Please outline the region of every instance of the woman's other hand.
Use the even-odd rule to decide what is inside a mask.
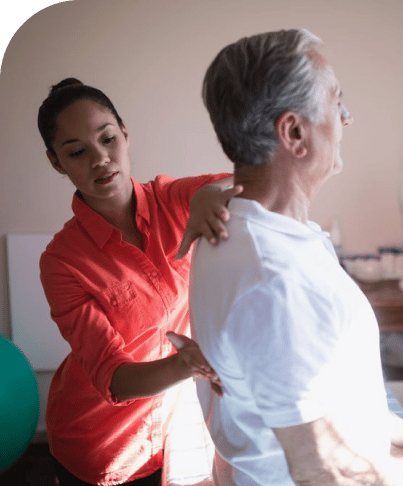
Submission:
[[[204,237],[213,245],[218,244],[219,239],[228,239],[228,233],[225,224],[230,219],[230,214],[226,206],[231,198],[239,194],[243,191],[243,187],[239,185],[221,190],[220,184],[206,184],[196,191],[191,200],[189,218],[179,250],[175,258],[179,259],[186,255],[193,241],[200,236]]]
[[[177,351],[179,362],[180,360],[181,365],[187,368],[193,377],[199,376],[210,381],[211,386],[214,392],[221,396],[223,395],[220,378],[211,367],[201,352],[199,347],[195,341],[183,335],[179,335],[173,332],[168,332],[167,336]]]

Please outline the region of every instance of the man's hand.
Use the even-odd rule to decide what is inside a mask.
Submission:
[[[222,190],[218,184],[207,184],[196,191],[192,198],[190,205],[190,213],[188,223],[185,229],[184,235],[176,258],[179,259],[186,255],[193,241],[200,236],[204,237],[213,245],[218,244],[219,239],[227,239],[228,235],[225,223],[230,219],[230,214],[226,206],[231,198],[239,194],[243,191],[243,187],[239,185],[226,189]]]
[[[188,368],[192,376],[199,376],[210,381],[210,384],[214,392],[220,396],[224,395],[221,388],[221,382],[218,376],[206,360],[201,352],[199,347],[195,341],[185,336],[177,334],[173,332],[168,332],[167,336],[177,351],[180,360],[186,368]]]
[[[346,444],[330,420],[324,417],[309,423],[281,428],[274,428],[273,430],[285,453],[291,477],[297,486],[402,486],[395,481],[395,476],[392,471],[380,471],[369,461],[353,452]]]
[[[395,470],[396,477],[400,479],[402,486],[403,484],[403,420],[399,416],[392,412],[390,413],[392,437],[391,444],[391,449],[392,463]]]

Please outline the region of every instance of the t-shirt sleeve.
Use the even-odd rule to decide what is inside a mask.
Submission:
[[[229,339],[234,345],[234,353],[244,374],[244,378],[267,426],[271,428],[292,426],[315,420],[327,414],[321,399],[321,380],[326,368],[332,361],[337,345],[337,337],[340,331],[337,314],[330,300],[306,288],[299,282],[286,281],[278,278],[267,286],[253,289],[236,302],[229,317]]]
[[[126,405],[129,401],[116,402],[109,389],[113,373],[117,367],[125,363],[133,362],[132,356],[125,352],[125,343],[121,335],[113,328],[98,301],[84,289],[74,275],[74,270],[55,256],[46,252],[41,256],[40,263],[41,280],[46,297],[50,306],[52,319],[56,322],[62,336],[69,343],[74,358],[82,368],[94,386],[107,401],[115,405]]]

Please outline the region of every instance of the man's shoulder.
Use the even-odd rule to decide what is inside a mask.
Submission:
[[[262,219],[253,214],[249,217],[245,211],[238,211],[233,205],[230,219],[227,225],[229,237],[224,241],[220,241],[217,246],[210,245],[205,239],[201,238],[194,251],[193,268],[197,273],[202,273],[206,276],[220,275],[228,279],[231,275],[233,279],[240,278],[244,279],[245,273],[253,276],[253,282],[258,282],[274,274],[285,275],[298,272],[300,267],[298,254],[293,244],[287,243],[288,236],[270,228],[266,219]]]
[[[233,215],[228,225],[229,239],[220,241],[217,246],[213,246],[207,242],[205,238],[201,238],[198,242],[194,252],[192,268],[194,272],[212,276],[216,275],[225,278],[234,278],[238,275],[242,275],[248,272],[258,276],[262,269],[262,264],[259,252],[253,237],[247,227],[244,220],[240,219]]]

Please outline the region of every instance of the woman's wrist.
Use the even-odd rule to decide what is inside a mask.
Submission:
[[[177,353],[173,355],[156,361],[143,363],[130,363],[124,364],[117,368],[114,373],[111,382],[110,390],[114,397],[119,401],[124,401],[149,396],[154,396],[160,394],[168,388],[192,376],[190,369]]]
[[[189,366],[182,358],[180,353],[176,353],[170,357],[173,361],[173,376],[176,378],[177,382],[185,380],[192,377],[193,375],[192,371]]]

